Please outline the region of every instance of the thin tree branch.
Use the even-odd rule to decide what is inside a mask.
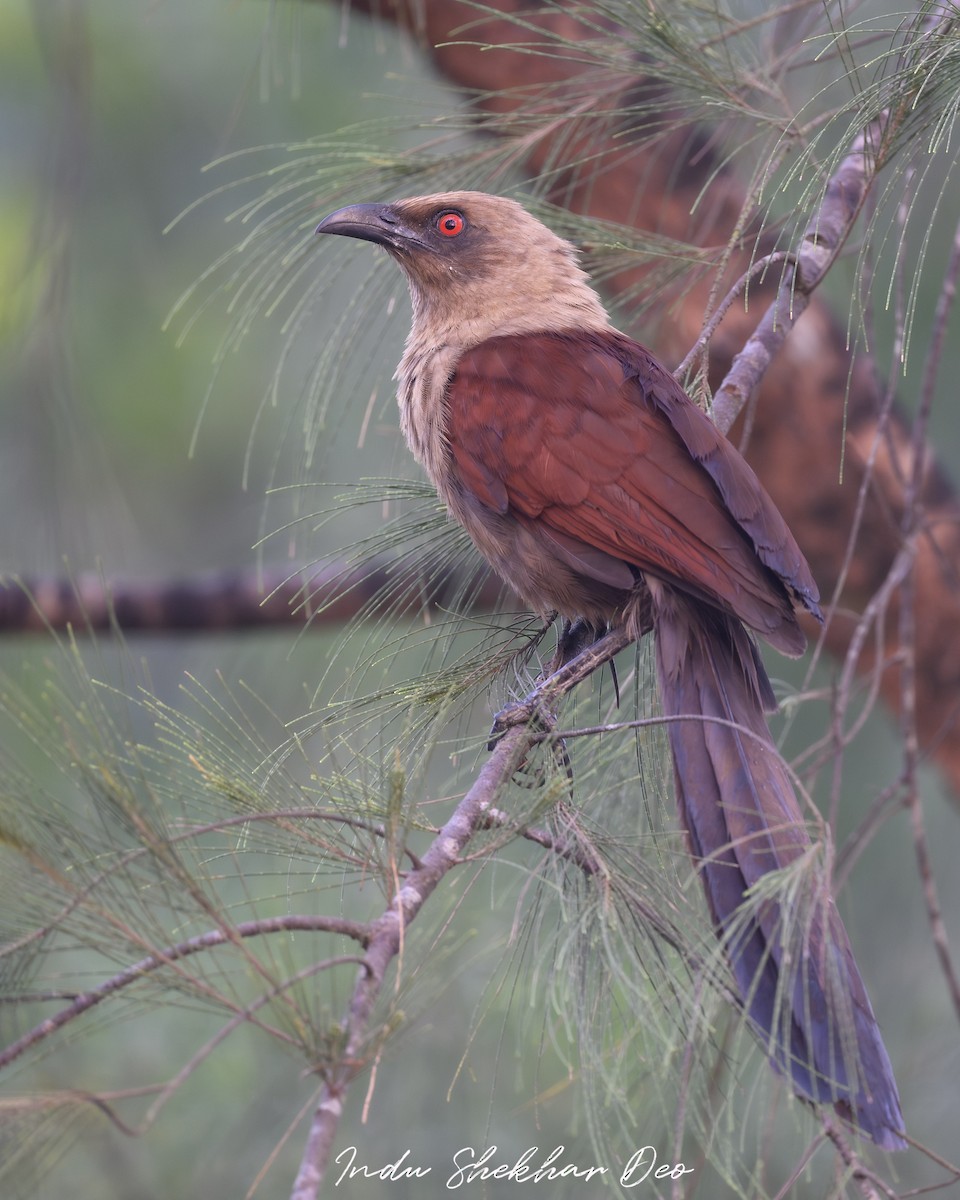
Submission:
[[[534,733],[520,724],[507,731],[481,769],[475,781],[423,855],[421,868],[410,872],[379,919],[372,923],[363,968],[358,977],[344,1023],[346,1042],[340,1067],[326,1079],[310,1128],[299,1171],[291,1194],[292,1200],[316,1200],[327,1166],[343,1109],[343,1100],[349,1084],[364,1060],[364,1049],[374,1008],[390,964],[400,951],[405,928],[412,922],[444,876],[456,865],[463,850],[482,824],[486,812],[510,780],[534,742]]]
[[[228,932],[212,930],[155,952],[130,965],[97,987],[76,996],[70,1005],[42,1022],[0,1051],[0,1071],[31,1047],[41,1042],[93,1007],[154,971],[191,955],[220,946],[233,943],[237,938],[249,938],[290,931],[326,932],[348,937],[366,945],[371,932],[367,925],[341,918],[293,914],[238,923]]]
[[[915,578],[911,576],[902,588],[899,621],[900,641],[904,651],[901,669],[901,730],[904,760],[904,773],[917,865],[923,889],[932,938],[955,1013],[960,1020],[960,981],[953,960],[929,852],[917,775],[920,753],[916,719],[916,665],[914,648],[916,643]],[[960,266],[960,229],[959,225],[955,233],[951,255],[938,300],[918,412],[914,424],[915,451],[912,474],[908,483],[904,533],[908,537],[922,528],[923,512],[920,499],[926,464],[926,436],[945,340],[949,316],[955,300]]]
[[[554,855],[577,866],[588,877],[595,875],[602,869],[599,863],[592,857],[586,854],[580,846],[564,838],[559,838],[543,828],[530,826],[513,829],[509,815],[502,810],[491,805],[485,808],[484,824],[494,828],[505,828],[549,851]]]
[[[121,1093],[98,1094],[86,1092],[72,1092],[69,1096],[91,1104],[104,1114],[118,1130],[130,1137],[142,1136],[150,1127],[167,1101],[230,1034],[253,1018],[257,1011],[298,984],[336,966],[362,962],[357,955],[344,955],[312,963],[258,996],[254,1001],[237,1011],[203,1046],[198,1049],[177,1073],[163,1084],[139,1089],[126,1089]],[[155,1098],[143,1119],[135,1126],[131,1126],[120,1117],[112,1104],[118,1099],[127,1099],[152,1093]]]
[[[796,266],[797,259],[794,253],[783,251],[770,254],[755,262],[737,281],[714,311],[702,330],[696,341],[672,373],[681,383],[695,360],[703,353],[716,333],[734,302],[741,296],[746,295],[751,282],[763,278],[772,267],[784,263]]]
[[[883,114],[858,135],[826,187],[823,200],[808,224],[795,257],[794,269],[785,273],[776,297],[739,354],[734,357],[731,367],[714,397],[711,414],[718,427],[727,433],[768,372],[771,362],[809,304],[812,293],[824,277],[842,249],[859,216],[878,164],[888,114]]]
[[[894,1191],[867,1168],[859,1157],[852,1149],[842,1129],[827,1110],[821,1110],[821,1119],[826,1135],[836,1148],[841,1159],[852,1176],[864,1200],[880,1200],[881,1194],[889,1200],[899,1200],[898,1193]]]

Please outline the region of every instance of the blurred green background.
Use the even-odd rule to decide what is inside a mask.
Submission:
[[[244,173],[243,160],[203,167],[238,150],[318,136],[389,112],[420,121],[457,103],[404,38],[323,4],[178,0],[0,0],[0,505],[0,571],[26,575],[88,570],[159,577],[257,562],[267,485],[303,481],[298,419],[311,347],[286,366],[276,406],[263,407],[281,345],[280,319],[264,319],[225,361],[204,404],[228,316],[215,304],[178,345],[182,315],[164,332],[163,322],[183,291],[240,237],[229,196],[212,199],[163,232],[196,198]],[[528,1146],[578,1145],[577,1162],[591,1163],[575,1086],[564,1087],[557,1059],[538,1042],[539,1024],[506,985],[485,1003],[493,1014],[477,1030],[465,1068],[451,1088],[477,1002],[497,969],[523,874],[504,867],[472,891],[452,936],[457,949],[440,1002],[384,1056],[367,1124],[360,1124],[363,1087],[352,1093],[339,1145],[365,1147],[377,1167],[412,1146],[414,1163],[436,1165],[428,1184],[349,1184],[351,1197],[440,1195],[449,1155],[459,1146],[500,1144],[508,1161]],[[193,1077],[144,1139],[132,1141],[94,1120],[74,1143],[67,1129],[37,1156],[57,1160],[25,1194],[97,1198],[242,1197],[312,1089],[297,1061],[254,1033],[240,1032]],[[857,870],[842,909],[889,1044],[910,1128],[945,1153],[955,1150],[960,1043],[930,942],[904,815],[884,829]],[[244,681],[269,704],[281,723],[307,710],[336,638],[327,631],[297,639],[293,630],[242,636],[131,639],[128,649],[161,699],[177,705],[186,671],[205,683]],[[180,1007],[117,1026],[109,1035],[59,1050],[30,1072],[11,1073],[7,1087],[131,1085],[164,1077],[216,1029],[208,1017]],[[356,448],[369,392],[360,394],[310,476],[317,481],[413,472],[393,421],[389,381],[403,332],[402,306],[374,371],[379,388],[371,434]],[[959,942],[960,877],[952,867],[958,819],[929,775],[927,819],[948,928]],[[863,786],[850,800],[851,824],[865,799],[897,772],[898,750],[889,725],[878,717],[847,776]],[[21,680],[53,653],[46,638],[7,638],[0,646],[0,666]],[[283,1196],[303,1146],[299,1128],[283,1147],[259,1195]],[[281,563],[330,549],[299,537],[268,539],[263,557]],[[105,645],[84,651],[101,677],[125,678],[124,656]],[[949,463],[958,446],[955,418],[937,415],[942,454]],[[569,1194],[600,1195],[600,1188],[577,1185]],[[555,1088],[538,1104],[538,1088]]]
[[[0,571],[25,577],[91,571],[159,580],[224,567],[295,564],[348,542],[359,518],[349,516],[323,543],[299,533],[254,546],[278,522],[264,516],[267,485],[302,485],[301,393],[315,349],[308,344],[286,371],[278,405],[259,414],[280,354],[280,320],[264,320],[213,373],[228,318],[221,303],[178,344],[178,334],[196,309],[189,303],[166,332],[163,323],[185,289],[244,233],[226,219],[237,198],[212,199],[165,234],[164,229],[200,196],[246,173],[245,162],[203,168],[234,151],[315,137],[408,105],[415,120],[453,102],[405,42],[326,5],[170,2],[34,3],[2,0],[0,14],[0,484],[6,518],[0,526]],[[126,1139],[91,1110],[86,1121],[57,1120],[24,1136],[9,1186],[37,1198],[239,1197],[245,1194],[316,1085],[298,1061],[261,1035],[240,1030],[183,1088],[145,1139]],[[506,913],[494,909],[492,884],[481,887],[455,932],[456,970],[440,968],[438,1007],[386,1052],[367,1125],[359,1124],[365,1084],[353,1089],[339,1147],[361,1144],[377,1169],[411,1145],[418,1163],[446,1163],[455,1148],[473,1141],[539,1140],[533,1078],[539,1048],[501,1027],[510,994],[483,1002],[495,1014],[475,1036],[461,1085],[447,1097],[481,993],[499,965],[520,874],[505,868]],[[309,710],[338,638],[327,630],[301,637],[292,629],[234,636],[134,638],[120,651],[104,640],[80,649],[93,675],[127,688],[138,672],[161,700],[181,706],[186,675],[211,688],[247,686],[264,702],[264,736],[280,744],[283,722]],[[92,1017],[97,1035],[63,1046],[33,1069],[6,1072],[3,1089],[134,1087],[168,1078],[223,1023],[180,1003],[160,1015]],[[405,331],[397,322],[374,373],[382,394],[361,453],[356,446],[369,392],[330,431],[311,471],[311,482],[414,472],[395,423],[390,378]],[[6,638],[0,645],[0,664],[14,684],[37,694],[68,665],[45,637]],[[282,1147],[259,1195],[286,1195],[302,1151],[303,1123]],[[551,1147],[575,1124],[568,1088],[550,1103]],[[63,788],[34,746],[6,747],[50,786]],[[351,967],[335,983],[332,1016],[339,1017],[354,976]],[[132,737],[152,738],[142,712],[124,712]],[[2,1113],[4,1154],[11,1154],[21,1128]],[[355,1196],[382,1194],[383,1184],[355,1182],[340,1190]],[[371,883],[360,901],[379,912],[380,894]],[[502,1064],[477,1080],[469,1063]],[[392,1195],[423,1194],[415,1185],[395,1183]],[[327,678],[328,695],[347,666]]]

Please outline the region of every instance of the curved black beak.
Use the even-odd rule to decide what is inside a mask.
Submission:
[[[365,240],[396,249],[406,243],[420,240],[412,229],[406,225],[394,208],[386,204],[358,204],[345,207],[330,214],[322,220],[315,230],[315,234],[335,234]]]

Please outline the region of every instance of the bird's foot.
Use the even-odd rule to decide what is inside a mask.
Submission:
[[[538,733],[548,734],[556,723],[556,714],[549,709],[539,687],[523,700],[513,703],[495,714],[487,747],[488,751],[493,751],[497,743],[509,729],[524,725]],[[542,759],[532,762],[529,756],[524,756],[514,775],[514,781],[522,786],[531,787],[541,786],[547,781],[548,775],[546,764]],[[561,738],[547,738],[550,752],[571,783],[573,779],[573,769],[565,741]]]
[[[529,726],[539,731],[547,731],[556,720],[545,704],[539,687],[522,700],[514,702],[495,713],[487,745],[488,752],[492,750],[509,729],[522,725]]]
[[[549,666],[547,677],[523,699],[506,706],[495,714],[487,748],[491,751],[508,729],[521,725],[538,724],[545,732],[555,723],[556,717],[549,705],[551,694],[551,682],[557,674],[587,652],[603,637],[605,632],[580,617],[573,621],[564,619],[558,637],[556,650]],[[618,705],[620,701],[619,684],[614,663],[611,658],[610,665]]]
[[[554,656],[550,663],[546,678],[522,700],[514,702],[495,713],[487,748],[489,752],[509,729],[520,725],[534,725],[545,731],[555,722],[555,716],[545,704],[545,697],[549,692],[550,681],[556,673],[596,639],[596,630],[579,618],[573,622],[563,619]],[[538,642],[548,626],[536,637]]]
[[[556,714],[550,706],[550,680],[561,670],[597,641],[599,634],[596,628],[582,619],[571,621],[564,619],[557,641],[557,647],[549,668],[547,678],[522,700],[507,706],[495,714],[487,747],[490,752],[509,729],[521,724],[546,733],[556,724]],[[561,738],[551,742],[551,752],[572,783],[573,777],[572,765],[565,742]],[[537,786],[545,781],[546,774],[543,762],[536,766],[531,774],[527,773],[528,763],[525,759],[518,773],[518,781],[530,786]]]
[[[507,706],[496,713],[487,746],[491,752],[509,729],[522,725],[531,726],[547,735],[555,728],[557,717],[554,707],[555,693],[565,692],[570,685],[568,679],[558,680],[558,676],[569,676],[571,671],[586,674],[606,660],[610,666],[618,705],[620,701],[619,683],[611,654],[623,648],[631,639],[620,629],[600,631],[588,622],[579,619],[573,622],[564,621],[558,639],[557,648],[546,678],[523,699]],[[573,777],[572,765],[565,742],[562,738],[549,737],[550,749],[572,783]],[[521,782],[541,783],[546,778],[543,763],[535,767],[531,775],[523,775],[528,766],[526,759],[520,768]]]
[[[563,620],[557,641],[557,648],[550,667],[550,675],[554,674],[573,660],[589,646],[595,643],[601,635],[600,630],[580,617],[573,621]]]

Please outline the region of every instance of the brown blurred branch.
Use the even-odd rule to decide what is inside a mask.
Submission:
[[[364,610],[374,615],[388,607],[395,612],[443,608],[452,596],[466,593],[476,609],[489,612],[503,592],[502,585],[483,569],[469,577],[455,570],[423,580],[406,576],[399,586],[391,561],[377,561],[356,567],[334,562],[292,573],[288,567],[213,572],[170,580],[104,579],[98,575],[83,573],[70,578],[34,578],[0,579],[0,634],[71,630],[79,634],[106,632],[205,633],[287,625],[339,625]]]

